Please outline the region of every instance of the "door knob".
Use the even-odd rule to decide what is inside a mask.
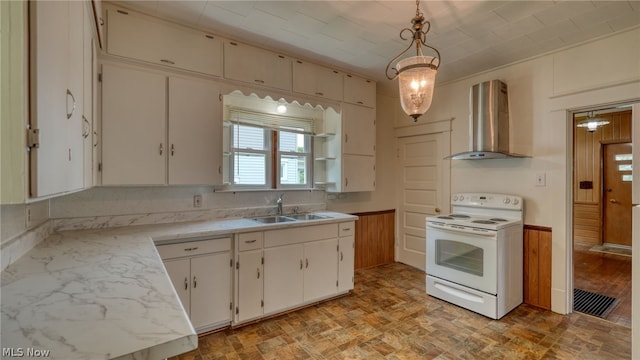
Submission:
[[[435,210],[435,212],[439,214],[441,211],[441,209],[436,207]]]
[[[612,203],[617,203],[617,200],[615,199],[610,199],[609,202]]]

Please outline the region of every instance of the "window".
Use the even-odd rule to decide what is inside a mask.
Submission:
[[[229,111],[233,120],[228,125],[230,142],[228,169],[230,176],[229,181],[232,187],[245,188],[311,188],[312,156],[312,138],[309,132],[313,121],[304,119],[296,121],[289,118],[271,115],[243,112],[235,109]]]

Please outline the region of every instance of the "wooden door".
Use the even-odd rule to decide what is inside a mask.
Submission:
[[[632,211],[631,196],[632,192],[631,169],[631,161],[632,147],[630,143],[621,143],[617,144],[608,144],[603,146],[603,183],[604,187],[603,202],[603,243],[626,246],[631,246],[631,236],[632,226],[631,217]]]
[[[397,260],[425,271],[426,265],[426,217],[448,210],[448,165],[446,160],[441,160],[448,154],[449,144],[449,133],[440,133],[400,138],[398,142],[398,169],[397,194],[399,194],[398,205],[398,231]]]

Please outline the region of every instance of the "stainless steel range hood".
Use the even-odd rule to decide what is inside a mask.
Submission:
[[[509,152],[509,114],[507,85],[499,80],[493,80],[474,85],[470,88],[470,132],[469,151],[452,155],[447,159],[463,159],[467,160],[478,159],[489,159],[519,157],[527,157],[524,155],[516,154]]]

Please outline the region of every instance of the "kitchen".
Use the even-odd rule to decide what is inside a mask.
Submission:
[[[607,37],[487,71],[480,71],[436,87],[432,107],[416,124],[399,110],[397,97],[383,81],[377,82],[376,118],[376,156],[375,191],[351,193],[333,196],[322,191],[287,191],[284,197],[286,209],[326,203],[327,210],[348,213],[357,213],[404,208],[399,198],[400,188],[393,171],[380,169],[396,169],[397,143],[418,135],[444,137],[451,145],[440,145],[444,153],[435,160],[442,165],[439,179],[442,191],[435,204],[446,213],[449,207],[449,194],[465,191],[480,191],[517,194],[525,198],[525,224],[541,226],[553,229],[551,241],[552,247],[551,310],[562,315],[570,312],[570,253],[571,226],[569,185],[571,181],[569,133],[567,111],[616,103],[630,103],[638,100],[637,51],[638,29],[631,27]],[[3,267],[18,258],[39,241],[37,237],[50,232],[53,227],[71,229],[90,220],[97,226],[114,226],[126,224],[152,224],[164,217],[187,219],[189,214],[194,214],[193,195],[202,195],[203,208],[209,211],[208,216],[218,217],[223,213],[258,207],[265,211],[275,210],[276,193],[269,191],[250,193],[213,192],[210,187],[97,187],[90,190],[25,205],[24,181],[19,178],[27,172],[24,164],[18,159],[14,172],[5,172],[5,117],[3,112],[3,202],[23,205],[3,205],[2,224],[3,229],[2,258]],[[527,154],[531,158],[475,161],[443,160],[447,155],[468,150],[468,92],[471,85],[497,77],[509,85],[511,118],[517,122],[517,130],[512,131],[512,151]],[[403,243],[397,246],[398,261],[410,264],[412,255],[421,251]],[[399,16],[406,23],[413,10],[408,6]],[[596,68],[603,62],[608,65],[607,71],[595,72],[582,70]],[[535,186],[537,174],[544,174],[546,186]],[[22,131],[18,125],[13,141],[23,140]],[[396,220],[398,231],[408,233],[413,229],[400,229],[402,221]],[[577,58],[584,62],[580,67],[573,66]],[[621,56],[612,58],[608,55],[615,51]],[[3,104],[7,92],[3,81]],[[396,42],[398,29],[391,31]],[[5,202],[5,190],[9,192],[9,200]],[[19,77],[15,84],[24,88]],[[399,242],[408,237],[396,235]],[[31,226],[26,225],[27,212]]]

